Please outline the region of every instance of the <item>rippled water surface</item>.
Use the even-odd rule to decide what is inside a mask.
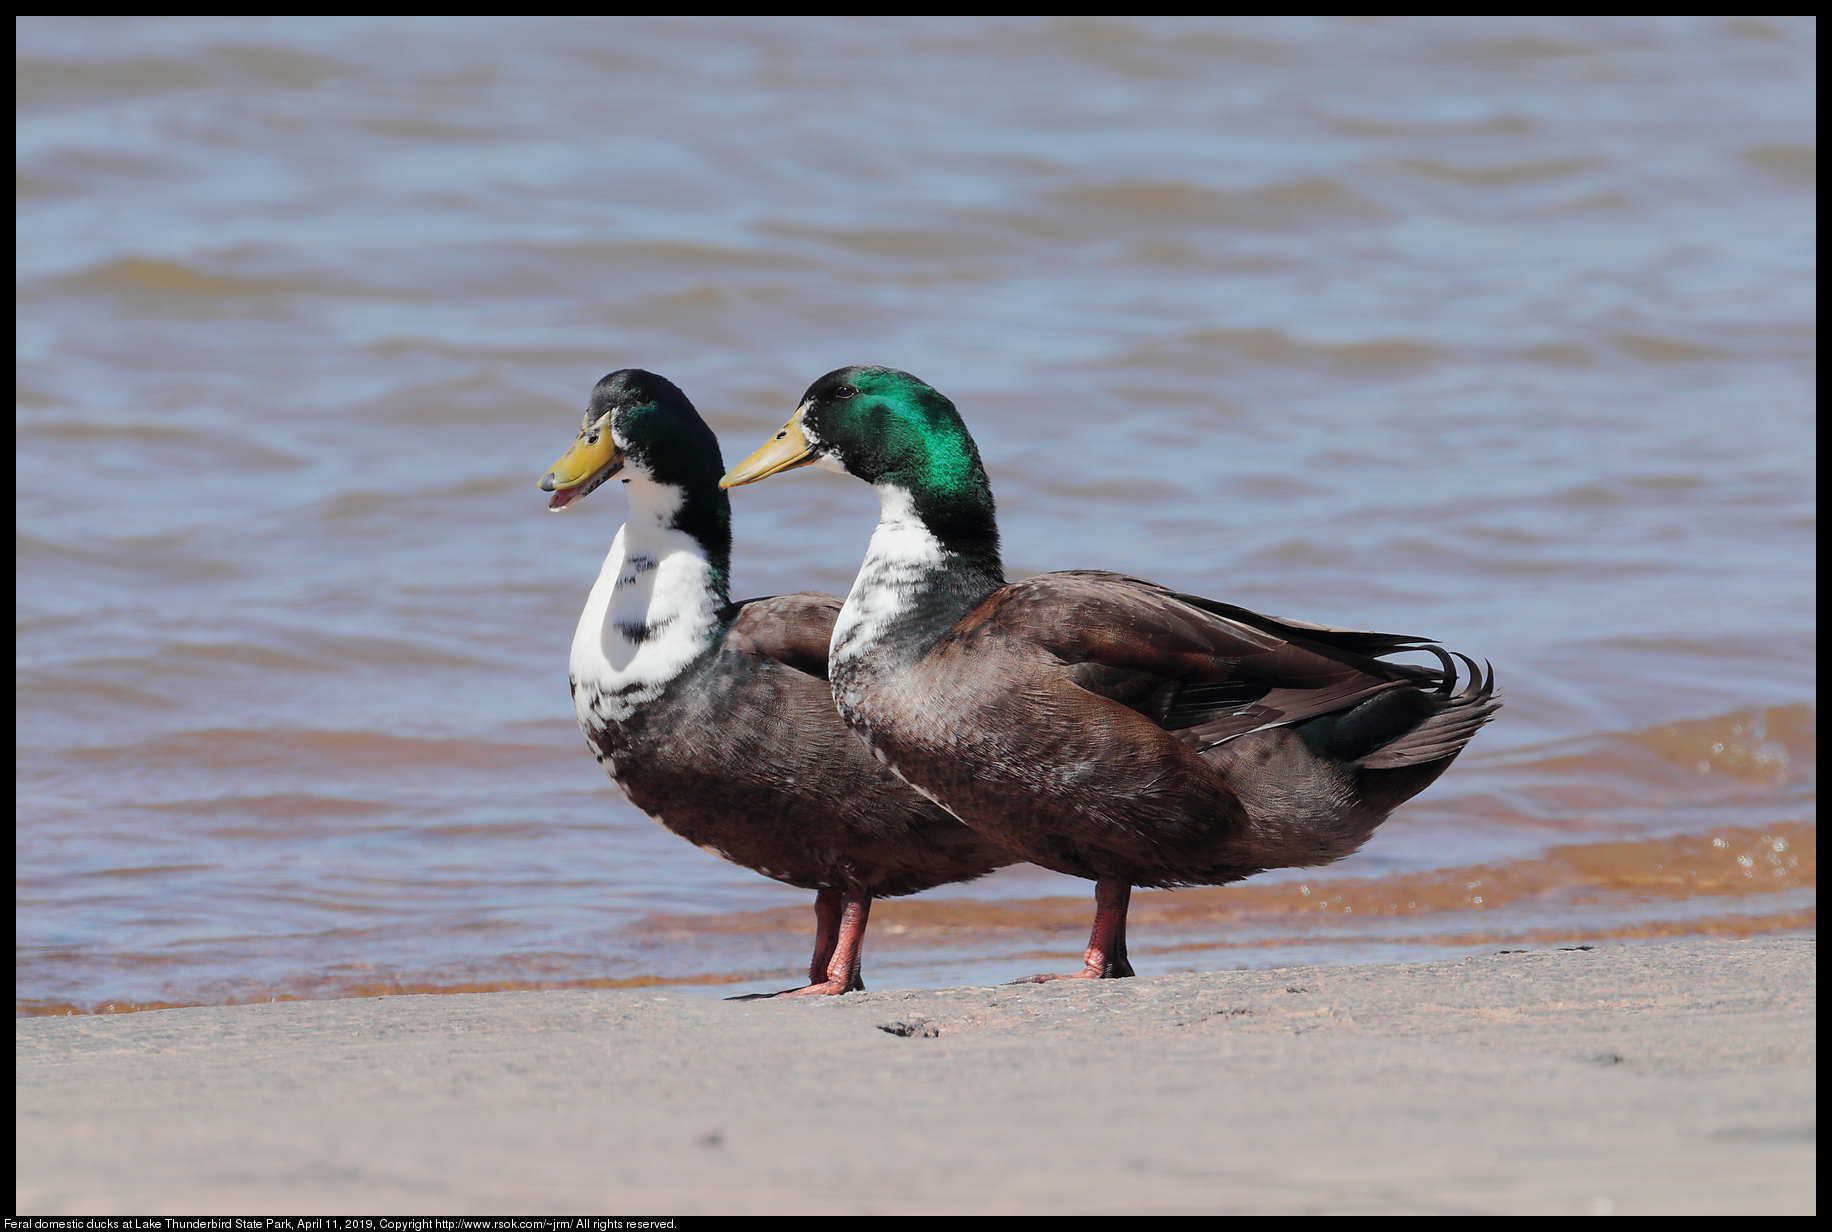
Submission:
[[[1133,20],[647,19],[23,19],[17,27],[18,1003],[26,1012],[437,988],[686,981],[722,993],[784,986],[807,958],[810,897],[704,854],[645,820],[602,778],[572,723],[564,666],[573,624],[624,508],[614,486],[555,518],[533,484],[571,437],[592,382],[625,365],[663,372],[693,396],[736,460],[779,425],[813,377],[856,361],[911,369],[956,400],[987,457],[1011,572],[1108,567],[1285,616],[1431,636],[1493,663],[1509,704],[1457,765],[1347,862],[1217,889],[1138,895],[1130,944],[1141,971],[1414,957],[1607,939],[1814,929],[1814,25],[1806,19]],[[876,909],[866,962],[872,986],[990,982],[1079,956],[1092,906],[1087,883],[1019,868]],[[734,594],[847,588],[877,512],[864,484],[804,471],[735,494]]]

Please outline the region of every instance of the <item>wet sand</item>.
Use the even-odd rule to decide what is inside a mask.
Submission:
[[[771,1213],[1811,1213],[1815,1208],[1815,941],[1787,938],[1523,952],[1430,963],[1161,976],[1109,983],[871,992],[838,999],[728,1003],[671,991],[572,991],[301,1002],[18,1021],[18,1212],[42,1214]]]

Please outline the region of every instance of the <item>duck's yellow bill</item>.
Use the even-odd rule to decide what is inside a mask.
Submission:
[[[617,474],[623,468],[624,456],[613,439],[607,415],[595,423],[586,423],[572,444],[537,484],[541,490],[555,493],[548,508],[554,512],[565,508]]]
[[[819,458],[820,450],[808,442],[802,430],[804,406],[799,408],[782,429],[767,443],[730,470],[720,481],[720,487],[726,489],[758,481],[780,472],[811,464]]]

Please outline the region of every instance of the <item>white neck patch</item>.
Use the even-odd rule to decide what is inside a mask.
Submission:
[[[881,483],[874,486],[881,503],[881,516],[858,574],[836,622],[830,645],[830,669],[835,671],[867,654],[909,608],[924,576],[944,561],[943,547],[915,512],[913,499],[907,489]]]
[[[655,699],[680,672],[707,649],[720,605],[712,565],[697,539],[669,526],[685,495],[680,487],[658,484],[639,471],[628,474],[629,517],[614,539],[576,630],[569,661],[576,711],[580,724],[626,721],[640,706]]]

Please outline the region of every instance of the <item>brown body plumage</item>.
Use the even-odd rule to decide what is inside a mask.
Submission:
[[[846,662],[839,684],[854,697],[847,720],[898,772],[971,825],[1043,866],[1076,876],[1160,887],[1233,882],[1270,868],[1327,863],[1356,851],[1393,808],[1434,781],[1495,707],[1489,684],[1477,673],[1460,693],[1449,692],[1456,674],[1387,663],[1370,655],[1419,640],[1298,625],[1180,595],[1137,579],[1097,571],[1045,574],[995,591],[949,628],[915,663],[867,655]]]
[[[716,645],[670,682],[663,694],[619,722],[602,718],[589,682],[574,681],[575,703],[588,744],[632,803],[684,839],[776,880],[816,891],[863,891],[874,897],[900,896],[971,878],[1012,861],[1012,857],[903,784],[852,737],[834,710],[826,672],[828,641],[842,600],[832,595],[802,593],[731,604],[728,625]]]

